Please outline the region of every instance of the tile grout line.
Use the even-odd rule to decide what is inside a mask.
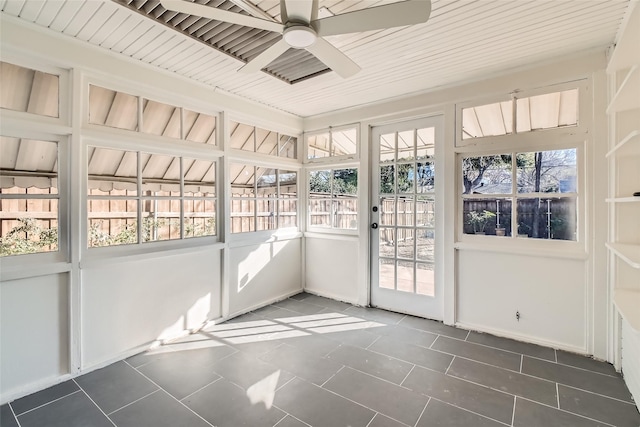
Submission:
[[[595,419],[584,415],[559,408],[556,408],[553,406],[539,402],[521,396],[517,396],[521,399],[526,400],[535,404],[538,404],[542,406],[563,412],[563,413],[573,415],[577,417],[586,419],[612,427],[616,427],[616,426],[607,422]]]
[[[77,382],[74,378],[73,381],[87,397],[106,418],[112,424],[117,427],[115,423],[111,419],[97,404],[89,395]]]
[[[181,399],[178,400],[181,401],[190,397],[196,393],[213,384],[223,378],[222,376],[218,376],[220,377],[211,382],[203,386],[198,389],[187,395]]]
[[[554,354],[555,362],[557,365],[558,361],[557,354],[557,349],[554,349]]]
[[[368,345],[365,349],[365,350],[369,350],[371,346],[373,346],[376,342],[382,338],[382,335],[378,335],[371,344]]]
[[[556,392],[557,408],[560,409],[559,394],[559,384],[560,383],[556,382]]]
[[[327,383],[339,373],[345,368],[345,365],[342,365],[339,369],[338,371],[337,371],[332,375],[325,381],[319,386],[322,388],[324,388],[324,385]]]
[[[409,372],[408,372],[400,383],[399,385],[402,387],[405,387],[401,384],[403,384],[411,373],[415,369],[416,365],[414,364],[411,368]]]
[[[362,374],[387,383],[395,386],[400,387],[408,391],[415,392],[414,390],[410,389],[407,387],[400,384],[398,384],[386,379],[378,377],[374,375],[349,366],[344,366],[347,368],[353,370]]]
[[[518,396],[516,395],[514,395],[514,399],[512,415],[511,426],[513,426],[515,421],[515,415],[517,400]]]
[[[429,397],[431,401],[432,400],[440,402],[454,407],[463,411],[468,412],[483,418],[491,420],[495,422],[503,425],[508,426],[508,424],[504,422],[488,416],[460,406],[453,403],[447,402],[443,400],[423,394],[423,395]]]
[[[520,363],[519,373],[522,373],[523,364],[524,356],[525,355],[521,354],[521,358]]]
[[[78,389],[64,396],[49,401],[45,403],[30,409],[19,414],[15,414],[13,407],[9,404],[13,413],[15,418],[17,419],[17,417],[31,412],[41,408],[55,402],[77,393],[81,391],[81,389]]]
[[[446,370],[444,374],[447,375],[449,370],[453,363],[456,357],[456,355],[453,355],[452,359]]]
[[[129,403],[124,405],[123,406],[119,408],[114,410],[107,414],[109,416],[123,409],[152,395],[161,390],[157,389],[153,391]]]
[[[618,398],[588,390],[573,386],[561,383],[556,383],[559,385],[586,393],[605,398],[617,401],[617,402],[622,403],[631,404],[629,405],[637,406],[634,401],[630,401],[624,400]]]
[[[284,413],[283,417],[273,425],[273,427],[277,427],[277,425],[281,423],[288,415],[288,413],[283,411]]]
[[[8,405],[9,409],[10,409],[12,414],[13,414],[14,419],[19,427],[21,427],[21,424],[19,420],[18,421],[18,416],[16,415],[14,410],[11,404],[11,402],[9,402]]]
[[[371,419],[367,424],[365,427],[369,427],[373,421],[379,413],[379,412],[376,411]]]
[[[414,423],[414,427],[417,427],[418,424],[422,418],[425,412],[427,407],[431,400],[431,397],[429,396],[427,401],[415,424]]]
[[[313,427],[304,421],[296,417],[287,411],[286,411],[282,408],[274,404],[273,403],[272,407],[277,409],[283,412],[286,415],[276,424],[278,424],[284,420],[287,416],[289,416],[305,425],[306,426],[311,427]]]
[[[134,368],[125,360],[124,362],[135,370],[141,375],[164,392],[173,399],[180,405],[181,405],[196,416],[201,419],[211,427],[215,427],[200,415],[170,393],[168,392],[162,387],[146,375]]]
[[[298,377],[294,375],[291,379],[287,381],[283,384],[275,389],[276,393],[278,391],[294,380],[295,378],[299,378]]]

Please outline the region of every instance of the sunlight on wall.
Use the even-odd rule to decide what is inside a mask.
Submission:
[[[276,245],[272,243],[260,246],[251,252],[245,259],[238,263],[238,278],[241,278],[238,282],[238,292],[241,292],[252,279],[256,277],[261,270],[266,267],[269,263],[284,247],[284,245]]]
[[[206,295],[198,299],[187,312],[187,315],[185,329],[192,330],[200,329],[209,319],[209,315],[211,306],[211,293],[207,293]]]

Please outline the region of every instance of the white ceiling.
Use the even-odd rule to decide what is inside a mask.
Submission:
[[[301,116],[306,117],[462,82],[489,77],[506,70],[594,48],[605,48],[614,42],[631,0],[433,0],[431,19],[424,24],[387,30],[328,37],[329,41],[338,47],[362,67],[362,71],[352,78],[344,80],[332,72],[292,85],[261,72],[248,75],[235,72],[244,63],[110,0],[0,0],[2,12],[101,47],[159,67],[234,94]],[[318,0],[334,14],[390,2],[394,0]],[[278,0],[251,0],[255,5],[273,16],[279,15]]]

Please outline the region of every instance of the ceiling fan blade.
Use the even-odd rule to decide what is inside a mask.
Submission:
[[[265,67],[289,49],[291,47],[282,39],[273,45],[243,66],[238,70],[245,73],[250,73],[259,71]]]
[[[401,26],[413,25],[426,22],[430,16],[431,10],[431,4],[430,0],[409,0],[355,11],[319,19],[311,22],[311,24],[319,36],[325,36],[384,29]]]
[[[248,27],[281,33],[285,27],[282,24],[229,11],[187,1],[179,0],[160,0],[161,4],[165,9],[186,14],[215,20]]]
[[[306,50],[310,52],[326,65],[342,77],[347,78],[352,76],[361,70],[359,66],[338,49],[322,38],[318,38],[313,45],[306,48]]]
[[[284,23],[291,22],[307,23],[311,22],[314,1],[312,0],[281,0],[281,12],[282,18]],[[282,14],[283,10],[285,14]]]

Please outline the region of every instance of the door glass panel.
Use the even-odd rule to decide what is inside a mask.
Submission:
[[[414,151],[415,147],[414,138],[415,133],[413,129],[408,131],[400,132],[398,134],[397,146],[398,144],[398,155],[397,161],[407,160],[411,160],[415,158]]]
[[[414,263],[407,261],[397,261],[397,290],[405,292],[414,292]]]
[[[395,197],[380,197],[379,209],[380,213],[379,218],[380,225],[394,225],[396,213],[395,202],[396,201]]]
[[[416,259],[420,261],[425,261],[434,262],[434,250],[435,246],[434,235],[435,233],[433,229],[416,229],[417,240],[416,242],[417,254]]]
[[[413,193],[415,188],[415,168],[413,163],[408,164],[401,164],[397,165],[398,174],[397,175],[397,183],[398,193]]]
[[[389,259],[380,258],[379,263],[379,277],[378,279],[379,287],[387,289],[395,289],[395,260]]]
[[[406,226],[414,226],[414,201],[412,197],[404,197],[398,199],[397,206],[397,225]]]
[[[435,127],[428,127],[430,128],[417,129],[416,149],[417,159],[423,159],[429,157],[433,157],[435,153]]]
[[[380,228],[379,235],[379,256],[384,257],[395,258],[395,228]]]
[[[416,164],[416,171],[417,193],[431,193],[435,191],[435,168],[433,162],[423,162]]]
[[[395,166],[390,165],[388,166],[380,166],[379,183],[379,192],[382,194],[395,194]]]
[[[416,202],[416,226],[435,227],[435,200],[433,196],[418,196]]]
[[[430,296],[435,296],[435,283],[434,266],[433,264],[417,263],[416,266],[416,293],[418,294]]]
[[[414,260],[414,228],[397,228],[397,254],[398,258]]]
[[[394,161],[395,159],[396,133],[392,133],[390,134],[382,135],[380,138],[380,163]]]

